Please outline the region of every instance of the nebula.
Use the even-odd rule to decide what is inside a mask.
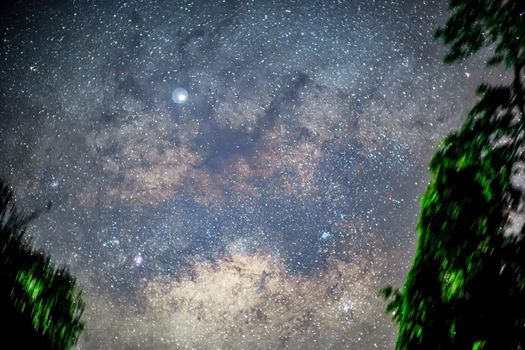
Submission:
[[[27,213],[53,202],[52,210],[33,222],[26,233],[34,245],[50,254],[54,263],[68,265],[84,291],[86,332],[80,340],[79,349],[391,349],[396,331],[377,293],[386,284],[400,286],[414,253],[419,197],[427,183],[427,164],[441,139],[460,124],[475,98],[475,87],[484,79],[496,85],[502,78],[496,70],[482,76],[482,55],[449,68],[441,63],[444,50],[433,38],[433,31],[448,17],[444,1],[407,2],[375,1],[320,2],[316,1],[80,1],[23,3],[16,0],[1,10],[0,89],[0,176],[13,185],[19,206]]]

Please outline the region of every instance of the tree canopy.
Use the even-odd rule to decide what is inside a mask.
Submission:
[[[0,180],[0,311],[1,322],[0,329],[2,343],[18,349],[49,349],[58,350],[69,349],[74,345],[83,329],[83,323],[79,320],[83,310],[83,303],[80,292],[76,287],[75,280],[65,268],[57,269],[51,265],[48,256],[33,249],[24,239],[25,226],[40,213],[36,212],[25,218],[21,217],[13,201],[13,194],[7,185]]]
[[[392,312],[399,329],[396,349],[519,349],[525,348],[525,247],[524,228],[513,224],[512,217],[523,216],[524,197],[519,176],[524,164],[524,118],[523,77],[525,61],[525,2],[521,0],[448,0],[452,14],[445,26],[436,30],[436,37],[450,48],[444,60],[448,65],[462,60],[484,48],[493,52],[487,62],[487,66],[499,66],[513,74],[508,86],[493,86],[485,84],[478,88],[479,101],[470,112],[462,128],[445,139],[431,161],[431,182],[422,199],[416,254],[401,291],[388,287],[382,290],[382,295],[389,299],[387,311]]]

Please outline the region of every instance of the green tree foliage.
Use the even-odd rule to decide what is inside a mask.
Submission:
[[[451,48],[445,58],[445,63],[453,63],[469,56],[484,48],[495,53],[486,63],[490,66],[500,66],[512,73],[512,82],[507,86],[495,86],[483,85],[478,89],[479,101],[469,114],[465,123],[460,130],[447,136],[430,163],[432,181],[422,199],[416,255],[401,292],[388,287],[380,293],[389,300],[387,311],[392,312],[399,329],[396,349],[525,349],[525,231],[510,234],[510,216],[523,211],[523,194],[511,179],[515,179],[518,164],[523,164],[525,120],[523,90],[523,79],[525,59],[525,0],[448,0],[452,14],[445,27],[437,30],[436,36]]]
[[[83,329],[83,323],[79,320],[83,309],[83,304],[80,293],[75,286],[75,280],[66,269],[57,269],[50,265],[49,257],[31,248],[23,238],[27,223],[39,215],[38,211],[25,218],[21,218],[13,202],[13,194],[4,182],[0,181],[0,320],[1,348],[26,349],[70,349],[75,343]]]

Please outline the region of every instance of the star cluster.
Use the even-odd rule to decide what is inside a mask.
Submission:
[[[34,222],[29,231],[34,243],[49,252],[57,263],[68,263],[87,296],[86,331],[79,344],[80,349],[277,349],[387,349],[393,346],[395,331],[376,292],[386,284],[400,284],[412,257],[419,196],[426,184],[426,165],[435,146],[446,133],[458,126],[474,98],[475,87],[481,80],[481,58],[448,68],[440,63],[445,50],[431,37],[433,32],[447,17],[445,1],[162,1],[121,1],[11,2],[2,12],[0,63],[0,148],[3,158],[0,174],[15,187],[20,205],[28,211],[53,201],[54,209]],[[500,80],[496,71],[483,79]]]

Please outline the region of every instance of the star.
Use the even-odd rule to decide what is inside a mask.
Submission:
[[[142,265],[144,263],[144,259],[140,253],[139,253],[133,257],[134,266],[138,267]]]
[[[177,104],[182,104],[186,102],[188,98],[188,92],[183,88],[178,87],[180,88],[175,88],[172,93],[172,100]]]

